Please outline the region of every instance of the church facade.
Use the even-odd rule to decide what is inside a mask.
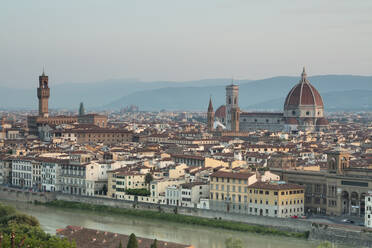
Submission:
[[[209,104],[208,118],[208,129],[210,130],[212,126],[215,128],[233,132],[262,130],[277,131],[321,131],[328,128],[328,122],[324,115],[324,106],[322,98],[319,93],[309,81],[304,68],[301,76],[301,80],[291,89],[286,98],[284,104],[284,111],[276,113],[270,112],[245,112],[240,110],[239,105],[239,86],[234,84],[226,86],[226,105],[221,106],[217,109],[212,118],[210,111],[212,107],[212,103]],[[213,121],[214,125],[209,123]]]

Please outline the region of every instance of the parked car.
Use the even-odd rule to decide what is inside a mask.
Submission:
[[[354,224],[354,221],[349,219],[344,219],[340,221],[344,223]]]

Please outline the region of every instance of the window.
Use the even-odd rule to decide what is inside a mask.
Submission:
[[[311,114],[310,113],[308,110],[306,113],[307,116]]]

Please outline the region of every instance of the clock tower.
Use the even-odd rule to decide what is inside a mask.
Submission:
[[[50,89],[48,85],[48,76],[45,75],[44,70],[41,76],[39,76],[39,86],[37,89],[37,94],[39,102],[39,116],[44,117],[48,117],[49,113],[48,112],[48,102],[50,95]]]

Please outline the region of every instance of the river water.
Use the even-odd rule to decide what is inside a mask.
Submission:
[[[38,219],[43,229],[48,233],[55,234],[56,229],[65,227],[68,225],[76,225],[94,229],[125,234],[135,233],[137,236],[154,239],[155,238],[166,241],[192,245],[196,248],[225,248],[224,244],[226,239],[231,237],[242,240],[244,247],[255,248],[314,248],[319,244],[316,242],[312,242],[301,239],[264,235],[234,231],[198,226],[183,224],[157,220],[152,220],[138,217],[101,214],[95,212],[71,209],[62,209],[24,203],[0,200],[2,203],[14,206],[18,210],[35,217]]]

